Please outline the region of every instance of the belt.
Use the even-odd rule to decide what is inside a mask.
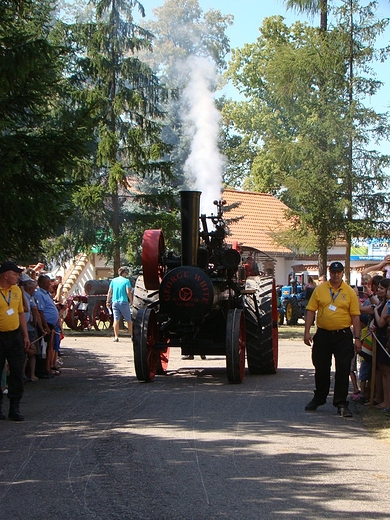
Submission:
[[[318,330],[328,333],[332,334],[344,332],[351,331],[350,327],[346,327],[346,328],[334,330],[329,330],[321,328],[318,328]]]
[[[15,329],[11,331],[0,331],[0,335],[11,335],[17,333],[20,329],[18,328],[16,329]]]

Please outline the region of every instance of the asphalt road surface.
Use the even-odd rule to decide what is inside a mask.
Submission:
[[[131,340],[122,337],[120,343],[113,343],[112,338],[79,333],[63,340],[63,366],[61,375],[49,380],[27,383],[20,409],[27,419],[23,422],[0,421],[0,518],[5,520],[64,519],[146,519],[150,520],[199,519],[390,519],[390,446],[372,437],[362,426],[358,413],[351,419],[337,417],[331,402],[314,413],[304,412],[304,406],[312,398],[313,376],[309,349],[300,341],[281,341],[278,374],[268,376],[247,376],[241,385],[227,384],[224,358],[182,361],[178,349],[172,352],[168,376],[158,376],[153,384],[138,383],[134,374]]]

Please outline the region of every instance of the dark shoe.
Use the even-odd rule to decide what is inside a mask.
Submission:
[[[19,400],[15,399],[11,399],[10,402],[10,406],[9,411],[8,418],[15,421],[22,421],[24,420],[24,416],[19,412]]]
[[[38,373],[37,377],[39,378],[37,379],[50,379],[55,376],[50,375],[48,372],[40,372],[42,373]]]
[[[344,406],[339,406],[338,409],[337,415],[341,417],[353,417],[353,415],[349,409],[348,407]]]
[[[202,360],[206,360],[206,355],[202,355],[200,356]]]
[[[3,413],[1,409],[0,410],[0,420],[5,420],[6,418],[5,414]]]
[[[194,356],[192,355],[185,355],[184,357],[183,355],[181,359],[184,360],[193,360],[194,358]]]
[[[18,411],[10,413],[9,412],[8,418],[14,421],[24,421],[24,416]]]
[[[316,399],[312,399],[305,407],[305,411],[315,411],[320,405],[314,400]]]

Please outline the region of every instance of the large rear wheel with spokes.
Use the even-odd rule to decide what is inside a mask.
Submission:
[[[102,331],[107,330],[111,328],[113,324],[113,316],[107,307],[105,301],[102,300],[97,302],[94,307],[92,314],[92,321],[94,328],[98,331]]]

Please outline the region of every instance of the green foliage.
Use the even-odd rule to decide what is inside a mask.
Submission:
[[[135,193],[148,191],[146,179],[154,178],[156,186],[172,178],[171,167],[165,156],[171,148],[161,140],[163,114],[161,107],[167,94],[150,67],[139,59],[139,51],[151,47],[151,34],[135,24],[133,18],[133,8],[144,14],[144,7],[136,0],[105,0],[92,2],[95,8],[89,15],[89,23],[57,24],[58,33],[67,44],[73,46],[74,52],[65,69],[80,100],[89,104],[95,125],[94,145],[91,149],[87,167],[88,183],[75,194],[74,201],[78,211],[67,224],[67,232],[73,237],[73,243],[84,250],[92,246],[108,258],[114,260],[114,270],[119,266],[122,251],[131,251],[132,224],[137,206]]]
[[[230,50],[229,40],[225,33],[227,29],[233,22],[233,15],[223,15],[220,11],[212,9],[203,13],[198,0],[166,0],[162,6],[152,10],[156,19],[146,22],[145,27],[150,30],[156,39],[153,46],[153,54],[145,57],[155,70],[160,72],[164,78],[170,85],[183,86],[183,76],[180,71],[180,63],[190,56],[210,57],[220,70],[226,68],[226,57]]]
[[[371,74],[370,64],[375,57],[373,43],[388,21],[375,22],[373,7],[360,8],[357,2],[352,2],[353,16],[360,19],[351,32],[348,27],[350,18],[349,3],[344,2],[345,9],[334,12],[335,24],[326,34],[299,22],[288,28],[281,17],[265,19],[257,42],[233,53],[228,76],[246,97],[246,101],[238,103],[225,103],[224,116],[239,137],[257,152],[250,164],[250,175],[244,186],[277,193],[290,208],[297,224],[289,236],[280,237],[284,245],[295,244],[294,251],[302,247],[302,237],[309,237],[309,244],[315,244],[314,250],[323,257],[339,236],[361,236],[385,228],[389,206],[387,168],[390,159],[371,148],[370,142],[385,137],[389,130],[388,114],[378,114],[364,106],[365,95],[375,93],[380,85]],[[387,49],[378,54],[384,58]]]
[[[51,2],[22,1],[2,3],[0,7],[0,71],[2,80],[0,84],[0,190],[3,198],[0,210],[3,238],[0,247],[0,258],[12,257],[21,261],[31,261],[41,254],[41,240],[54,232],[72,210],[72,193],[77,185],[75,172],[85,151],[88,135],[85,123],[85,111],[82,105],[75,106],[72,102],[62,75],[61,65],[65,50],[49,40]]]

